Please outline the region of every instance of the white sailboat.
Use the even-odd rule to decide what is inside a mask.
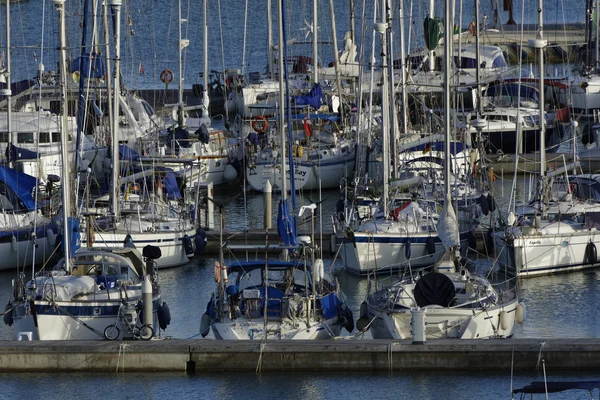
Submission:
[[[10,325],[14,324],[15,338],[19,340],[25,337],[30,340],[84,340],[125,338],[131,336],[147,340],[153,337],[159,326],[166,327],[168,309],[162,309],[160,287],[157,281],[153,260],[160,257],[159,251],[148,246],[144,251],[145,261],[136,249],[76,249],[79,244],[79,225],[77,219],[70,218],[71,208],[70,176],[67,160],[67,146],[62,147],[62,172],[64,177],[62,187],[62,242],[64,258],[52,271],[41,271],[27,284],[22,273],[14,283],[12,303],[8,304],[9,316],[5,321]],[[67,135],[66,52],[65,0],[52,0],[59,13],[61,42],[60,63],[62,81],[61,108],[63,119],[61,133],[64,144]],[[138,304],[141,300],[144,304],[138,312]],[[120,4],[113,4],[119,12]],[[163,315],[162,322],[159,321],[159,314]],[[118,326],[124,326],[123,332]]]
[[[146,196],[144,201],[134,202],[128,202],[129,210],[124,210],[120,202],[124,200],[126,190],[121,191],[121,187],[128,182],[128,178],[120,178],[120,159],[118,142],[112,141],[112,169],[111,186],[112,184],[111,205],[112,217],[97,221],[91,221],[86,228],[88,233],[82,241],[85,245],[116,247],[126,245],[135,247],[142,244],[155,246],[161,249],[162,257],[156,261],[159,268],[173,267],[187,264],[194,255],[192,239],[196,233],[194,222],[188,212],[180,206],[180,213],[174,213],[171,205],[163,197],[167,195],[162,192],[163,181],[168,177],[163,173],[156,178],[151,179],[150,192],[141,193]],[[120,94],[120,44],[119,40],[120,24],[120,5],[113,5],[116,12],[115,27],[116,34],[115,45],[115,61],[113,115],[118,115]],[[115,137],[119,136],[120,127],[117,118],[113,122],[112,131]],[[180,192],[176,183],[172,189]],[[150,173],[153,174],[153,169],[149,168]]]
[[[360,330],[370,329],[374,338],[399,339],[413,338],[414,342],[437,338],[454,338],[473,339],[495,337],[508,337],[512,335],[518,301],[514,292],[499,294],[485,278],[471,275],[462,267],[456,272],[460,243],[457,218],[452,203],[450,177],[450,141],[446,140],[444,177],[446,191],[444,205],[437,227],[438,233],[445,249],[447,258],[436,265],[435,271],[397,280],[387,287],[383,287],[369,295],[361,307],[361,315],[357,325]],[[444,77],[445,89],[445,127],[446,137],[450,137],[450,61],[446,60]],[[446,5],[446,38],[450,36],[451,18],[450,7]],[[446,40],[444,45],[447,54],[452,44],[451,40]]]
[[[596,243],[600,238],[596,225],[598,209],[594,204],[584,204],[579,214],[573,206],[573,195],[569,186],[564,198],[550,203],[554,177],[561,171],[547,172],[544,131],[541,129],[540,142],[540,174],[537,185],[534,214],[517,217],[514,210],[509,216],[505,230],[497,232],[494,237],[495,250],[500,264],[518,277],[530,277],[554,273],[581,270],[598,266]],[[539,51],[540,69],[540,93],[544,93],[543,64],[543,51],[547,44],[543,37],[542,1],[540,0],[538,39],[530,40],[529,45]],[[561,214],[561,202],[570,213]],[[540,100],[540,110],[545,109],[543,96]]]

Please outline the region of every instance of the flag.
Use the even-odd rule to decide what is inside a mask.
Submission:
[[[139,73],[140,75],[144,75],[144,76],[146,75],[142,63],[140,63],[139,66]]]
[[[34,60],[37,61],[38,61],[38,58],[36,53],[34,50],[33,54]]]

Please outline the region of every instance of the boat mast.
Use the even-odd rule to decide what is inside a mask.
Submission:
[[[267,51],[268,57],[268,74],[269,78],[273,78],[274,68],[273,62],[274,60],[274,52],[272,26],[272,5],[271,0],[267,0],[267,17],[268,53]]]
[[[387,33],[388,39],[387,43],[388,47],[387,55],[389,60],[388,65],[388,74],[390,90],[390,120],[391,124],[390,128],[391,152],[391,163],[392,169],[391,174],[392,178],[396,178],[398,173],[397,164],[397,141],[398,133],[397,135],[398,128],[396,108],[395,93],[393,55],[393,38],[392,9],[388,1],[386,0],[385,9],[382,9],[382,13],[385,10],[387,26]]]
[[[400,0],[399,14],[400,44],[400,54],[401,58],[400,62],[401,72],[401,85],[402,107],[402,122],[403,132],[406,136],[408,133],[408,111],[407,104],[406,81],[406,64],[405,43],[404,20],[404,0]]]
[[[313,80],[315,87],[319,83],[318,76],[318,0],[313,0]]]
[[[206,126],[210,125],[209,106],[210,101],[208,89],[209,85],[209,77],[208,50],[208,32],[207,9],[207,0],[203,0],[203,71],[204,79],[202,107],[202,121]],[[185,45],[186,47],[189,43],[189,40]],[[181,47],[183,49],[184,42]],[[183,92],[183,89],[180,90]]]
[[[429,53],[428,57],[429,65],[429,72],[433,72],[435,67],[433,50],[430,50]],[[429,16],[432,20],[434,17],[434,4],[435,0],[430,0],[429,9]]]
[[[115,54],[114,79],[113,107],[112,132],[113,136],[111,141],[112,149],[112,180],[111,184],[112,188],[112,211],[116,222],[119,215],[118,203],[119,183],[118,184],[120,170],[119,161],[119,116],[120,94],[120,24],[122,0],[111,0],[111,6],[115,12],[114,27]]]
[[[344,113],[344,109],[342,99],[342,91],[340,71],[340,63],[338,50],[337,37],[334,6],[333,0],[329,0],[330,10],[331,25],[332,29],[332,34],[334,50],[335,73],[336,75],[336,85],[339,98],[340,102],[340,106],[338,111],[340,115],[340,119],[343,125],[345,116]]]
[[[3,92],[7,97],[7,129],[11,144],[17,143],[17,133],[12,131],[12,119],[11,115],[12,111],[11,71],[11,59],[10,42],[11,38],[10,33],[10,1],[6,1],[6,69],[2,76],[6,81],[6,88]],[[11,167],[14,161],[11,159]],[[41,80],[41,71],[40,73],[40,82]]]
[[[540,150],[540,177],[538,194],[539,208],[543,215],[545,213],[543,199],[544,198],[543,193],[546,182],[546,165],[545,142],[545,120],[544,87],[544,49],[547,45],[547,41],[543,39],[543,0],[539,0],[538,15],[538,32],[537,39],[533,39],[529,40],[529,46],[538,50],[539,66],[539,127],[540,137],[539,142]]]
[[[81,47],[79,61],[79,94],[77,120],[77,130],[74,160],[75,169],[79,169],[79,154],[81,138],[84,127],[85,115],[86,111],[85,92],[86,78],[90,76],[91,67],[90,63],[92,62],[91,56],[92,50],[86,56],[87,36],[87,24],[89,8],[89,0],[84,0],[83,9]],[[84,56],[88,62],[87,69],[84,63]],[[75,201],[75,206],[77,209],[77,195]],[[79,174],[77,174],[77,179],[78,181]]]
[[[380,35],[382,64],[381,68],[382,72],[382,145],[382,164],[383,179],[382,202],[384,219],[388,216],[388,190],[390,170],[389,157],[390,150],[389,145],[389,136],[390,130],[388,80],[387,55],[387,40],[386,35],[387,29],[386,16],[385,12],[386,8],[387,0],[381,0],[381,22],[376,24],[375,28]]]
[[[283,25],[283,19],[282,0],[277,0],[278,22],[278,61],[279,71],[278,75],[279,83],[279,109],[280,115],[279,120],[280,122],[279,129],[281,144],[281,179],[282,201],[285,203],[287,199],[287,175],[285,154],[286,150],[285,146],[287,141],[285,135],[285,100],[284,89],[285,85],[284,78],[284,48]],[[291,182],[295,178],[290,175]]]
[[[445,31],[444,38],[444,60],[443,85],[444,91],[444,121],[445,143],[444,168],[444,175],[446,202],[451,201],[451,192],[450,171],[451,163],[450,159],[451,149],[450,143],[451,121],[450,111],[451,107],[450,78],[450,73],[452,66],[452,52],[453,30],[450,4],[446,1],[445,8],[444,27]]]
[[[61,83],[60,87],[61,107],[61,156],[62,167],[61,171],[62,177],[62,195],[63,239],[63,250],[65,262],[65,268],[67,272],[71,272],[70,235],[68,220],[70,212],[70,183],[68,153],[68,114],[67,91],[67,68],[66,45],[66,35],[65,12],[64,6],[65,0],[52,0],[59,13],[60,27],[60,71]]]
[[[476,36],[476,72],[477,94],[477,107],[476,111],[478,120],[481,116],[482,112],[482,106],[481,102],[482,96],[482,92],[480,82],[480,73],[481,75],[480,66],[481,61],[480,50],[480,13],[479,15],[480,0],[475,0],[475,4],[476,20],[475,24]],[[459,64],[462,64],[461,59],[461,54],[458,54],[458,59]]]

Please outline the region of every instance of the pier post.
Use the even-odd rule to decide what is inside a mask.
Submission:
[[[264,226],[265,230],[271,229],[272,219],[272,189],[271,184],[269,180],[267,180],[264,190]]]

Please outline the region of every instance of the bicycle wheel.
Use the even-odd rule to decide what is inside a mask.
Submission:
[[[116,340],[120,335],[120,330],[117,326],[113,324],[106,327],[104,331],[104,337],[108,340]]]
[[[143,325],[139,330],[138,334],[141,340],[149,340],[154,336],[154,332],[153,328],[149,325]]]

